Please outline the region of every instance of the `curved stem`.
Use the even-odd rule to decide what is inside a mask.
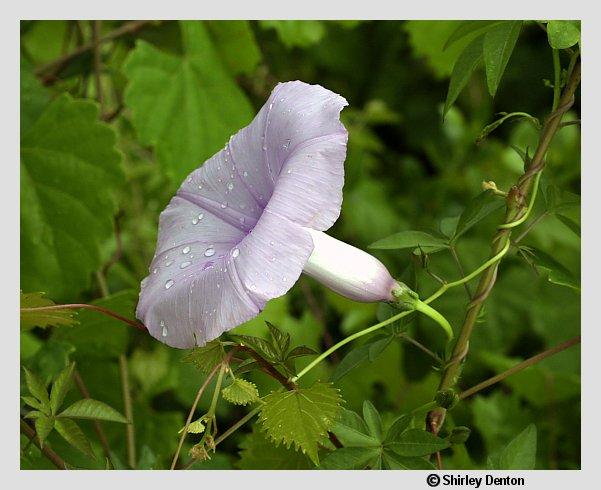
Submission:
[[[303,376],[326,358],[332,353],[348,343],[356,339],[373,332],[388,325],[393,323],[401,318],[408,315],[414,311],[412,310],[408,311],[405,311],[393,316],[388,319],[381,322],[347,337],[325,351],[310,363],[294,377],[290,380],[294,383],[298,381]]]
[[[415,305],[415,310],[424,314],[429,317],[441,326],[447,335],[449,341],[453,339],[454,334],[451,326],[444,316],[437,311],[426,303],[418,300]]]
[[[516,227],[526,221],[532,210],[537,196],[539,184],[540,179],[542,174],[542,170],[537,173],[534,182],[532,192],[532,197],[528,206],[524,214],[520,218],[509,223],[504,223],[497,228],[504,229],[508,229]]]

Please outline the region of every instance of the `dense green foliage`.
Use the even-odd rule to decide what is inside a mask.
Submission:
[[[196,469],[360,469],[433,469],[438,451],[445,469],[571,469],[580,468],[580,351],[574,346],[461,401],[452,393],[437,393],[446,339],[428,318],[414,313],[344,346],[301,379],[296,390],[285,382],[332,344],[394,314],[387,305],[352,303],[303,276],[287,295],[271,301],[260,315],[219,340],[191,352],[172,349],[118,319],[91,309],[31,310],[56,304],[85,303],[133,320],[139,287],[155,250],[158,216],[184,178],[253,118],[277,81],[301,80],[322,85],[350,101],[341,118],[349,132],[342,214],[329,233],[379,257],[392,273],[426,298],[444,282],[456,280],[488,260],[495,229],[503,222],[504,192],[517,182],[536,150],[540,132],[572,70],[580,42],[579,22],[487,21],[222,21],[152,22],[24,21],[21,25],[21,303],[21,417],[42,443],[63,458],[68,468],[169,469],[181,435],[186,434],[178,464]],[[477,320],[457,389],[458,393],[580,333],[580,129],[573,124],[562,126],[551,141],[538,195],[528,220],[512,234],[513,244],[500,265],[496,283]],[[435,305],[458,333],[477,279],[442,294]],[[21,468],[55,468],[22,430]],[[429,402],[449,408],[444,427],[437,436],[424,430]],[[189,423],[185,421],[206,376],[212,376]],[[220,435],[250,412],[256,415],[221,442]],[[579,93],[563,122],[579,119]],[[92,41],[120,30],[95,49]],[[64,55],[89,44],[79,56]],[[265,364],[280,375],[269,377]],[[233,341],[245,347],[234,353]]]

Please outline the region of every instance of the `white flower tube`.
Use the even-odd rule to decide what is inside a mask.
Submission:
[[[389,302],[394,300],[393,291],[398,285],[386,268],[377,258],[359,249],[332,237],[322,232],[306,228],[310,234],[314,245],[313,251],[303,269],[304,272],[338,293],[353,300],[363,302]]]

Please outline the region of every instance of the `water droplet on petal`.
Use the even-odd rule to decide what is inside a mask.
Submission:
[[[237,248],[234,248],[232,252],[232,257],[236,258],[237,257],[239,256],[240,252],[241,251]]]
[[[173,286],[174,282],[174,280],[170,279],[166,281],[165,285],[165,289],[168,289]]]
[[[235,185],[231,182],[230,181],[227,185],[228,190],[231,190],[229,191],[233,190],[234,186]]]
[[[152,274],[156,274],[158,271],[157,267],[156,269],[155,267],[152,272],[154,273]]]
[[[162,331],[161,333],[162,337],[167,337],[168,333],[168,329],[164,321],[162,319],[160,322],[160,326],[162,327]]]
[[[288,138],[282,146],[282,149],[287,150],[288,150],[289,146],[290,146],[291,140],[289,139]]]
[[[240,217],[239,220],[240,223],[243,224],[245,223],[245,217]]]
[[[167,267],[168,267],[173,264],[173,260],[170,260],[166,262],[165,265]]]
[[[186,246],[182,249],[182,253],[184,254],[188,254],[189,253],[191,249],[190,246]]]
[[[223,209],[225,209],[227,207],[228,203],[225,201],[221,203],[220,207]]]
[[[270,241],[270,245],[273,246],[274,246],[274,241]]]
[[[198,224],[199,221],[198,218],[193,218],[192,220],[192,224],[194,225]]]
[[[180,264],[180,269],[183,269],[191,265],[191,262],[189,261],[187,261]]]
[[[215,249],[212,247],[210,247],[205,250],[204,254],[206,257],[210,257],[214,255],[215,253]]]

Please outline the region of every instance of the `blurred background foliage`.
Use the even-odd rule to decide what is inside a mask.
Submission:
[[[489,97],[482,69],[475,73],[442,124],[441,114],[454,61],[473,36],[468,36],[443,51],[443,44],[458,25],[453,21],[280,21],[137,22],[104,21],[95,25],[88,21],[23,21],[21,25],[22,188],[21,289],[25,292],[41,291],[58,303],[96,302],[133,319],[138,290],[154,252],[158,216],[186,175],[223,146],[228,137],[250,121],[277,82],[297,79],[319,84],[344,96],[350,103],[341,116],[350,133],[342,213],[331,234],[364,249],[377,240],[403,230],[443,231],[480,191],[482,181],[494,180],[504,190],[523,172],[523,162],[513,147],[535,149],[537,132],[527,120],[507,122],[479,144],[474,143],[483,127],[495,120],[498,112],[524,111],[542,120],[550,111],[553,94],[545,80],[553,79],[553,63],[545,32],[533,23],[525,24],[495,98]],[[118,357],[127,358],[131,382],[138,468],[166,468],[176,448],[180,429],[203,377],[191,365],[181,362],[184,352],[168,348],[151,337],[93,312],[80,312],[77,326],[30,330],[21,333],[21,362],[47,382],[73,360],[92,397],[124,411]],[[533,421],[538,429],[537,468],[576,469],[580,464],[580,362],[577,348],[562,353],[456,406],[448,423],[473,428],[469,440],[444,453],[445,468],[484,468],[487,455],[497,452]],[[544,273],[513,252],[502,264],[497,283],[475,331],[460,387],[465,388],[580,332],[580,297],[576,291],[550,283]],[[290,333],[294,342],[320,350],[386,314],[378,305],[353,303],[304,276],[286,296],[271,301],[260,316],[235,330],[239,333],[267,335],[266,319]],[[423,353],[398,339],[392,342],[373,362],[366,361],[337,382],[348,408],[359,411],[364,400],[371,400],[386,420],[428,401],[435,392],[439,376]],[[550,149],[543,185],[575,196],[580,194],[580,130],[576,124],[560,130]],[[524,244],[542,250],[577,277],[580,269],[580,238],[558,215],[548,212],[524,239]],[[267,463],[257,455],[275,451],[247,426],[225,441],[210,460],[193,466],[198,469],[261,468]],[[409,279],[423,295],[434,290],[437,284],[426,272],[418,252],[407,250],[372,250],[396,277]],[[503,212],[499,209],[467,232],[457,243],[457,252],[466,270],[471,270],[487,259],[491,238]],[[98,457],[94,461],[52,433],[47,442],[74,467],[105,468],[91,422],[80,423]],[[440,353],[443,340],[428,318],[414,317],[405,327],[413,337]],[[459,287],[439,299],[438,307],[455,327],[461,324],[468,298]],[[103,425],[115,461],[126,462],[125,426],[107,423]],[[428,268],[446,280],[459,277],[450,253],[430,254]],[[51,464],[23,437],[21,468],[52,468]],[[228,427],[245,413],[244,408],[219,402],[217,414],[220,428]],[[308,380],[329,377],[339,362],[359,342],[338,353],[307,376]],[[250,376],[264,395],[277,386],[273,380],[258,372]],[[534,218],[548,210],[548,199],[537,200]],[[87,49],[95,37],[109,36],[98,51]],[[579,224],[579,205],[561,213]],[[578,99],[567,118],[578,119]],[[208,408],[209,396],[201,400],[199,411]],[[54,62],[79,49],[83,54]]]

